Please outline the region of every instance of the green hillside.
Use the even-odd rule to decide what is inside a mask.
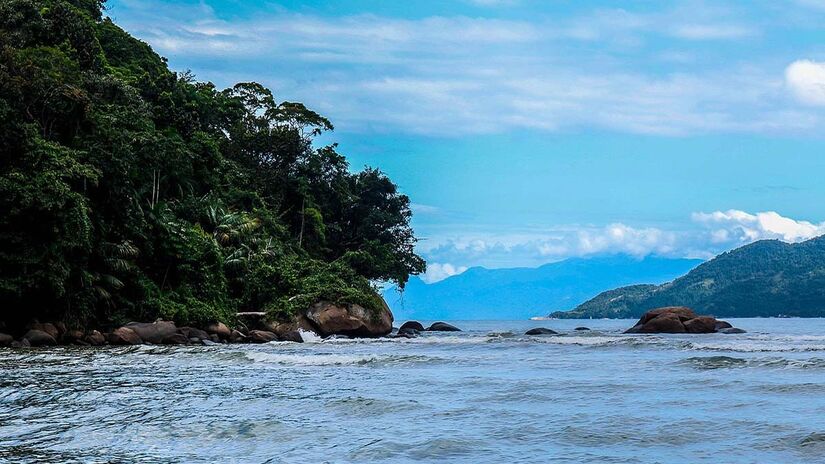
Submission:
[[[569,312],[553,313],[555,317],[634,318],[651,308],[666,306],[688,306],[700,313],[724,317],[757,317],[780,316],[818,317],[825,316],[825,237],[820,237],[802,243],[790,244],[774,240],[760,241],[722,254],[698,267],[684,276],[663,285],[637,285],[604,292]]]

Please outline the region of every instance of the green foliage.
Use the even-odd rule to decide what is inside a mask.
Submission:
[[[789,244],[774,240],[757,242],[723,254],[701,265],[683,277],[662,285],[637,285],[604,292],[570,312],[553,313],[555,317],[580,318],[595,317],[636,318],[649,309],[665,306],[689,306],[700,313],[724,317],[766,317],[784,315],[803,317],[823,316],[825,308],[825,236],[797,244]]]
[[[0,321],[58,318],[79,323],[111,324],[136,319],[167,318],[194,325],[215,320],[231,321],[236,310],[268,310],[275,317],[289,317],[319,299],[356,303],[375,309],[381,305],[370,281],[392,280],[403,286],[410,274],[424,272],[424,261],[415,254],[409,201],[383,173],[370,169],[354,173],[335,146],[314,147],[314,138],[333,127],[329,120],[298,103],[277,101],[271,91],[256,83],[242,83],[224,91],[169,70],[165,59],[100,14],[103,2],[96,0],[11,0],[0,2],[0,291]]]

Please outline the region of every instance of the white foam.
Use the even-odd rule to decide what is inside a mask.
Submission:
[[[311,331],[307,331],[300,328],[298,331],[304,343],[319,343],[323,341],[321,337],[315,333]]]
[[[376,355],[349,355],[327,354],[287,354],[252,351],[244,353],[245,357],[250,360],[257,363],[289,365],[298,366],[322,366],[345,365],[362,365],[372,363],[382,359]]]

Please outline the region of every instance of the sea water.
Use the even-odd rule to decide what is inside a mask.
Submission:
[[[81,463],[317,462],[620,463],[768,463],[825,462],[825,319],[743,319],[730,321],[749,332],[741,335],[623,335],[634,320],[453,322],[463,333],[428,333],[416,339],[332,340],[303,343],[174,347],[158,346],[0,350],[0,462]],[[562,335],[533,337],[521,335],[537,325],[552,328]],[[592,331],[573,331],[584,324]]]

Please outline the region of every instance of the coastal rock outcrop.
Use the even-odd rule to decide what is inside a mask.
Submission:
[[[634,327],[629,329],[624,333],[689,333],[693,334],[710,333],[729,330],[733,327],[725,321],[719,321],[711,316],[697,316],[692,309],[685,307],[664,307],[648,311],[643,315]]]
[[[115,345],[137,345],[142,343],[141,339],[134,330],[126,327],[120,327],[108,334],[107,339],[110,344]]]
[[[319,335],[324,337],[332,335],[345,335],[355,337],[379,337],[389,334],[392,330],[393,316],[388,306],[384,303],[378,311],[372,311],[356,304],[347,304],[337,305],[328,301],[320,301],[309,308],[305,315],[312,323]]]
[[[399,332],[410,330],[421,332],[425,331],[424,326],[420,322],[416,321],[408,321],[403,324],[399,327]]]
[[[249,333],[249,340],[254,343],[267,343],[272,342],[278,340],[278,336],[274,333],[269,331],[257,330],[251,330]]]
[[[444,322],[434,322],[430,327],[425,330],[430,331],[446,331],[450,332],[455,331],[461,331],[461,329],[451,325]]]
[[[220,322],[216,322],[211,324],[210,324],[204,328],[204,331],[211,335],[216,335],[218,339],[223,340],[228,340],[231,335],[231,331],[224,323]]]
[[[102,333],[97,330],[90,330],[84,338],[85,342],[92,346],[99,346],[105,344],[106,338]]]
[[[150,323],[129,322],[125,327],[130,329],[138,335],[142,341],[154,344],[163,344],[165,339],[172,337],[172,335],[177,334],[177,328],[174,322],[160,320]]]
[[[34,329],[30,329],[23,337],[30,345],[35,347],[42,346],[53,346],[57,344],[56,339],[51,334],[46,332],[42,330]]]
[[[538,327],[540,328],[534,328],[529,330],[525,332],[525,335],[555,335],[559,334],[557,332],[547,328]]]

